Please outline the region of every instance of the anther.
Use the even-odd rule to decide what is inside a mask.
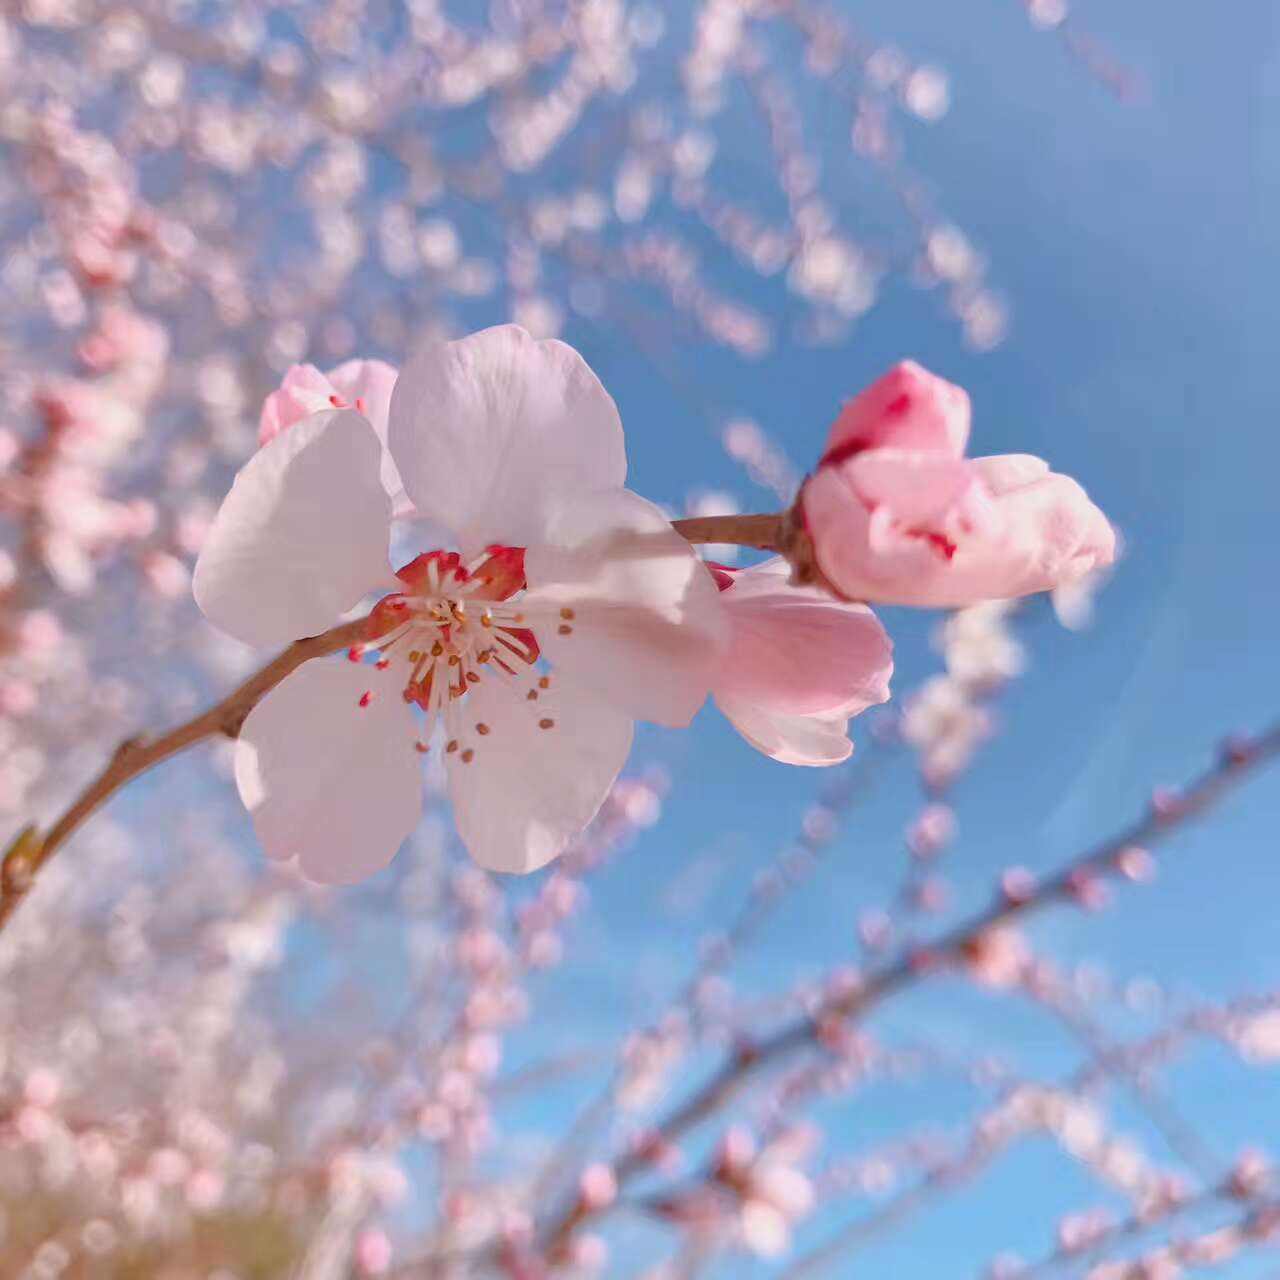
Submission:
[[[538,684],[539,688],[543,690],[549,689],[550,685],[550,678],[545,676],[539,679]]]
[[[372,700],[372,695],[371,691],[365,691],[360,698],[358,704],[361,708],[365,708],[369,706]]]
[[[475,672],[468,671],[466,674],[467,683],[476,684],[480,683],[480,678]]]
[[[363,655],[362,649],[358,646],[352,646],[347,651],[347,657],[349,661],[359,663]]]
[[[420,754],[426,754],[429,752],[429,748],[428,744],[424,743],[420,740],[414,742],[415,750]]]
[[[566,636],[572,634],[573,628],[567,624],[561,624],[558,628],[558,634]]]
[[[528,701],[536,701],[539,696],[538,691],[530,689],[526,696]]]
[[[565,607],[560,609],[560,617],[566,620],[573,620],[575,616],[574,609],[567,607]]]
[[[443,646],[438,640],[433,645],[431,651],[432,656],[438,657],[442,655],[444,651]]]
[[[446,748],[446,752],[451,754],[457,752],[459,748],[459,743],[455,738],[448,741]]]
[[[390,659],[382,658],[374,664],[377,670],[386,670],[390,665]]]
[[[462,751],[461,756],[462,763],[470,763],[474,757],[474,750],[469,748]]]
[[[481,722],[476,724],[476,732],[482,736],[487,735],[490,731],[490,727],[485,723]]]
[[[544,718],[539,721],[539,728],[544,730],[553,729],[555,722],[552,718]]]

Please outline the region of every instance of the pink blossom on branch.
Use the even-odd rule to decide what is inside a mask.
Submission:
[[[843,407],[832,429],[826,454],[802,490],[801,510],[819,568],[839,593],[854,600],[927,607],[959,607],[990,599],[1004,599],[1057,588],[1112,563],[1116,537],[1108,521],[1074,480],[1050,471],[1047,462],[1029,455],[964,457],[970,427],[967,393],[910,361],[898,365]]]
[[[325,628],[371,593],[380,593],[367,646],[350,661],[312,661],[291,674],[248,714],[237,744],[236,782],[268,855],[298,858],[307,875],[324,882],[356,881],[384,866],[417,824],[422,810],[420,758],[439,727],[458,832],[476,860],[495,871],[528,872],[555,858],[595,815],[627,757],[635,718],[685,725],[706,698],[722,642],[723,614],[714,585],[693,552],[656,507],[624,488],[626,460],[618,409],[577,352],[558,341],[537,342],[517,326],[502,326],[418,351],[395,385],[388,416],[388,448],[416,509],[453,532],[458,551],[427,551],[393,574],[387,560],[392,508],[380,440],[367,418],[352,407],[314,413],[274,438],[241,470],[210,531],[194,573],[196,601],[213,624],[251,644],[278,645]]]
[[[854,748],[847,735],[849,719],[873,705],[887,702],[892,671],[892,642],[869,607],[835,599],[822,590],[789,585],[790,566],[781,557],[741,570],[712,567],[729,621],[729,646],[712,690],[718,706],[745,739],[764,754],[793,765],[832,765],[847,759]]]

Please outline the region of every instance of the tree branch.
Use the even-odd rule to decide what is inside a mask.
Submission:
[[[0,857],[0,930],[8,922],[33,885],[36,874],[87,818],[125,785],[164,760],[208,738],[220,735],[236,738],[247,715],[267,693],[304,662],[339,651],[367,639],[367,619],[363,618],[334,627],[322,634],[296,641],[219,703],[158,737],[138,736],[121,741],[108,763],[42,836],[35,825],[24,826]],[[768,550],[781,549],[787,518],[784,513],[702,517],[673,521],[673,528],[691,543],[728,543]]]
[[[1001,892],[989,908],[960,924],[931,944],[904,953],[868,974],[861,984],[757,1042],[738,1046],[701,1086],[659,1121],[652,1132],[665,1143],[673,1143],[714,1114],[763,1069],[801,1049],[821,1043],[823,1029],[864,1014],[890,996],[949,965],[960,963],[971,944],[989,929],[1062,900],[1073,900],[1089,881],[1123,874],[1123,855],[1130,847],[1154,844],[1207,810],[1252,772],[1280,754],[1280,722],[1252,741],[1228,743],[1215,763],[1174,797],[1163,799],[1125,829],[1064,866],[1058,873],[1024,893]],[[544,1225],[539,1235],[549,1256],[555,1256],[566,1247],[568,1236],[584,1222],[584,1216],[570,1207]],[[619,1188],[648,1167],[645,1151],[633,1148],[611,1164]]]
[[[37,873],[83,822],[123,786],[161,762],[205,739],[222,735],[235,739],[251,709],[273,688],[305,662],[349,647],[367,638],[367,620],[362,618],[334,627],[320,635],[298,640],[214,706],[159,736],[137,736],[122,741],[103,770],[84,789],[42,837],[34,826],[25,827],[7,849],[0,864],[0,929],[5,926],[31,888]]]

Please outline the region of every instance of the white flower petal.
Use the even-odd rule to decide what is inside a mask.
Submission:
[[[398,374],[394,367],[378,359],[353,359],[345,362],[329,372],[328,379],[347,405],[354,407],[358,401],[363,407],[362,411],[383,446],[381,471],[383,483],[392,501],[393,511],[399,516],[406,516],[413,511],[387,444],[387,437],[390,401]]]
[[[787,764],[818,767],[838,764],[849,758],[854,747],[847,735],[848,717],[841,715],[831,716],[778,714],[753,703],[717,693],[715,699],[717,706],[747,742],[765,755]]]
[[[657,507],[626,489],[582,494],[553,513],[547,528],[547,544],[528,547],[524,560],[529,588],[524,600],[531,617],[550,615],[555,625],[537,625],[538,643],[557,671],[563,670],[633,717],[675,726],[687,725],[705,700],[728,633],[719,593],[702,563]]]
[[[308,662],[291,674],[251,711],[242,728],[235,757],[236,783],[266,854],[278,860],[298,856],[304,874],[321,883],[340,884],[358,881],[385,867],[417,824],[422,814],[422,768],[415,746],[416,723],[398,688],[369,665],[322,659]],[[360,706],[362,694],[371,689],[369,704]]]
[[[251,645],[277,645],[321,631],[389,577],[387,555],[391,504],[380,479],[381,446],[366,420],[352,411],[320,412],[283,432],[260,450],[239,472],[213,523],[195,567],[193,589],[198,606],[214,625]]]
[[[601,702],[591,692],[552,673],[551,687],[529,701],[522,686],[509,686],[489,676],[471,688],[455,714],[466,717],[467,729],[459,734],[461,749],[446,754],[456,827],[474,860],[493,871],[530,873],[561,854],[595,816],[627,758],[633,735],[632,719]],[[487,730],[482,736],[473,728],[482,723]]]
[[[425,516],[453,529],[467,557],[493,542],[524,546],[540,539],[548,503],[580,491],[622,485],[627,465],[621,423],[615,404],[579,353],[556,340],[537,341],[516,325],[490,328],[455,342],[429,344],[404,365],[391,400],[389,443],[410,499]]]

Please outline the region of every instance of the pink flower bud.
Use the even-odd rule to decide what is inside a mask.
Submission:
[[[1113,562],[1116,534],[1076,481],[1050,471],[1046,462],[1026,454],[969,459],[963,456],[969,429],[969,401],[964,391],[908,361],[895,367],[846,406],[834,424],[825,455],[801,492],[801,513],[820,569],[841,594],[852,600],[933,607],[954,607],[1050,590]]]

